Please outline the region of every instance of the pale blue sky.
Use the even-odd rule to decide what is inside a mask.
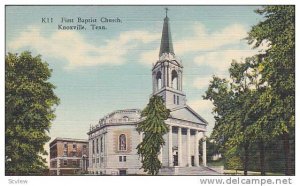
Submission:
[[[52,140],[56,137],[86,138],[90,124],[96,124],[101,117],[117,109],[136,108],[144,108],[152,91],[151,72],[152,63],[157,62],[163,19],[165,17],[164,6],[18,6],[6,6],[6,52],[20,52],[26,50],[32,51],[33,55],[41,54],[43,60],[48,62],[53,71],[50,81],[57,87],[55,91],[61,102],[56,111],[57,116],[53,123],[50,133]],[[209,132],[211,132],[214,122],[211,112],[212,105],[207,101],[201,100],[212,74],[227,77],[227,69],[232,59],[239,59],[255,54],[247,44],[244,38],[252,25],[257,24],[261,17],[254,13],[255,6],[167,6],[170,10],[168,14],[170,21],[175,54],[181,58],[184,66],[183,89],[187,96],[188,104],[209,122]],[[108,29],[100,31],[93,31],[89,29],[82,31],[63,31],[56,29],[61,17],[74,18],[81,17],[85,18],[96,17],[120,18],[123,23],[97,23],[101,25],[106,25]],[[54,17],[54,24],[41,24],[42,17]]]

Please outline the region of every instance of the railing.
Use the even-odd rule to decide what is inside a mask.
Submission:
[[[94,126],[91,126],[90,131],[93,131],[95,129],[100,128],[105,125],[110,124],[119,124],[128,123],[137,122],[141,120],[139,119],[132,119],[128,118],[130,119],[109,119],[98,124]]]

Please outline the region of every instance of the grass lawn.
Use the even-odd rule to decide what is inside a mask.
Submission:
[[[242,175],[244,174],[243,170],[237,170],[239,171],[233,170],[228,170],[224,169],[224,175]],[[224,166],[224,162],[222,159],[217,161],[212,161],[207,163],[208,167],[220,166]],[[270,172],[266,172],[266,175],[269,176],[284,176],[284,173],[278,173]],[[260,176],[261,173],[260,172],[252,171],[248,171],[248,175],[253,176]]]
[[[211,161],[206,164],[210,167],[211,166],[224,166],[224,161],[223,160],[219,160],[217,161]]]
[[[240,170],[237,171],[237,174],[236,174],[236,170],[224,170],[224,174],[226,175],[243,175],[244,173],[244,171]],[[276,173],[270,172],[266,172],[266,175],[269,176],[284,176],[284,174],[282,173]],[[251,176],[260,176],[261,173],[259,172],[252,171],[248,171],[248,175]]]

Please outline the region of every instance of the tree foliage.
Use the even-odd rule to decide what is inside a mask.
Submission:
[[[142,111],[141,116],[144,119],[138,124],[137,129],[138,132],[143,132],[144,136],[143,140],[137,147],[138,153],[142,159],[142,169],[149,174],[154,175],[158,174],[159,170],[161,167],[161,163],[158,158],[159,153],[161,148],[165,143],[165,142],[162,136],[168,132],[168,127],[164,122],[169,116],[170,112],[165,106],[163,100],[160,96],[154,95],[150,99],[148,104],[144,110]]]
[[[204,99],[212,100],[215,107],[214,109],[215,119],[216,120],[214,129],[211,137],[214,138],[221,148],[225,156],[231,152],[230,154],[234,154],[234,157],[238,155],[243,157],[244,174],[247,175],[249,160],[249,153],[250,141],[247,129],[250,124],[254,121],[248,117],[249,109],[252,103],[253,88],[252,85],[253,79],[249,71],[253,58],[247,58],[245,63],[240,63],[233,61],[229,70],[230,74],[230,80],[222,79],[214,77],[210,84],[205,96]],[[232,159],[232,155],[226,157]]]
[[[260,95],[260,100],[265,111],[265,113],[260,120],[268,123],[269,134],[273,137],[281,136],[284,145],[285,159],[285,174],[287,175],[294,174],[294,166],[291,161],[291,154],[290,143],[294,143],[295,139],[294,135],[295,131],[295,6],[287,6],[264,6],[263,8],[256,10],[257,13],[263,15],[265,19],[253,27],[249,33],[248,42],[254,45],[254,48],[258,47],[265,43],[269,43],[269,47],[266,51],[260,63],[262,80],[268,83],[269,87]]]
[[[233,151],[243,157],[244,170],[245,174],[248,168],[249,154],[252,149],[256,149],[255,144],[259,152],[260,169],[263,176],[265,172],[266,149],[269,149],[268,145],[274,144],[274,140],[282,139],[283,143],[283,151],[285,154],[285,174],[288,175],[292,174],[294,170],[291,163],[291,157],[293,150],[289,148],[294,144],[295,116],[295,28],[295,17],[294,6],[265,6],[255,11],[264,16],[264,19],[252,28],[247,39],[255,48],[267,45],[263,53],[245,59],[245,61],[239,62],[233,61],[229,70],[230,76],[230,80],[214,77],[211,82],[204,98],[213,101],[215,118],[216,122],[212,135],[218,143],[225,155],[227,151]]]
[[[47,63],[42,61],[40,56],[33,57],[30,52],[24,52],[19,55],[8,53],[5,59],[5,169],[6,175],[19,175],[40,174],[47,167],[45,166],[46,160],[41,156],[47,154],[44,148],[45,143],[50,140],[48,133],[51,125],[51,121],[55,118],[53,106],[58,104],[59,100],[52,90],[56,87],[48,81],[51,75],[51,71],[48,67]]]

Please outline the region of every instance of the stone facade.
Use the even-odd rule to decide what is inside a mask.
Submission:
[[[136,130],[136,125],[139,120],[140,116],[140,110],[136,109],[131,109],[129,110],[122,110],[116,111],[106,116],[100,120],[98,125],[92,127],[88,134],[89,136],[90,157],[89,159],[90,165],[88,170],[90,174],[104,175],[117,175],[125,173],[128,174],[136,174],[141,166],[140,160],[137,152],[136,147],[140,141],[140,136]],[[122,146],[120,143],[120,136],[125,135],[125,145]],[[97,151],[97,146],[101,150]],[[100,142],[102,137],[102,144]]]

